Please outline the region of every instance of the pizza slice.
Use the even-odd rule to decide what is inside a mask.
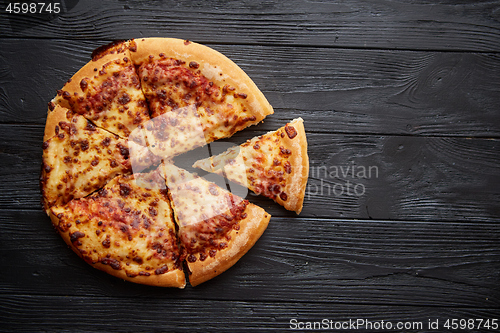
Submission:
[[[115,176],[122,173],[130,173],[131,169],[127,140],[120,138],[116,135],[96,127],[93,123],[78,114],[74,114],[69,110],[57,105],[48,118],[44,137],[50,138],[43,143],[42,172],[40,180],[45,208],[55,205],[62,205],[74,198],[81,198],[99,189]]]
[[[262,93],[244,71],[228,58],[216,51],[203,45],[177,39],[165,38],[132,39],[129,44],[131,58],[136,66],[144,94],[148,101],[152,119],[156,118],[149,124],[148,141],[155,154],[168,158],[221,138],[226,138],[251,125],[259,123],[268,115],[273,113],[273,109]]]
[[[271,216],[262,209],[206,180],[170,164],[164,164],[164,173],[175,218],[179,227],[179,239],[185,253],[187,266],[189,270],[189,278],[191,285],[195,286],[220,274],[232,266],[249,250],[260,237],[266,228]]]
[[[64,86],[53,101],[49,103],[49,109],[53,110],[56,105],[61,105],[85,117],[98,126],[125,138],[140,124],[150,119],[146,102],[140,86],[140,81],[130,57],[127,41],[120,43],[115,43],[96,49],[92,55],[92,60],[82,67]]]
[[[271,198],[286,208],[299,214],[302,209],[309,169],[307,150],[307,142],[302,119],[298,118],[278,130],[252,139],[239,146],[230,148],[222,154],[195,162],[193,166],[209,172],[214,172],[220,175],[224,175],[231,181],[247,187],[255,193]]]
[[[89,264],[114,276],[137,283],[159,286],[184,288],[186,283],[182,265],[183,258],[179,248],[175,225],[165,185],[165,181],[156,170],[150,173],[115,177],[105,186],[97,192],[85,198],[71,200],[66,205],[52,207],[49,214],[56,228],[68,245]]]

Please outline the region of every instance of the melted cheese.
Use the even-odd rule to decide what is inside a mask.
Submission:
[[[245,211],[248,201],[232,194],[213,183],[189,173],[171,164],[164,164],[164,172],[175,217],[179,226],[179,237],[188,254],[214,255],[217,250],[225,247],[228,241],[227,236],[233,228],[237,228],[238,221],[245,217]],[[188,256],[188,261],[196,259]]]
[[[144,125],[147,130],[148,143],[154,153],[165,158],[169,158],[219,139],[230,137],[236,132],[260,121],[256,116],[249,112],[246,103],[247,94],[237,93],[235,88],[228,85],[220,87],[207,79],[198,69],[198,64],[194,62],[187,64],[183,60],[164,59],[143,63],[138,71],[144,93],[148,101],[153,119]]]
[[[208,172],[212,172],[222,175],[224,174],[228,179],[234,182],[247,187],[255,193],[274,199],[279,195],[284,202],[287,195],[284,191],[292,171],[291,163],[288,160],[292,153],[290,150],[283,147],[282,140],[285,136],[289,138],[295,136],[297,132],[293,126],[302,119],[298,119],[275,131],[254,138],[237,147],[233,147],[218,155],[195,162],[193,167],[199,168]]]
[[[159,189],[147,189],[143,187],[144,183],[158,184],[150,187],[164,187],[165,181],[155,172],[141,175],[141,180],[137,182],[137,176],[117,176],[98,192],[88,197],[72,201],[64,206],[52,207],[52,213],[59,218],[58,230],[65,235],[79,254],[90,264],[100,263],[111,267],[116,270],[125,270],[128,277],[132,277],[140,275],[159,275],[175,269],[181,269],[182,258],[177,243],[176,231],[166,191]]]
[[[41,177],[44,199],[47,206],[64,204],[73,198],[81,198],[104,186],[108,180],[120,173],[127,173],[131,170],[128,160],[128,150],[126,141],[96,127],[90,123],[84,117],[76,115],[68,122],[60,122],[58,126],[58,134],[44,143],[43,164],[42,177]]]
[[[125,138],[140,124],[149,119],[149,113],[145,99],[140,86],[140,82],[133,65],[127,57],[123,57],[108,62],[94,69],[93,75],[82,77],[76,73],[73,79],[80,81],[67,84],[59,93],[59,97],[68,101],[72,109],[93,122],[98,126]],[[93,66],[92,62],[86,66]]]

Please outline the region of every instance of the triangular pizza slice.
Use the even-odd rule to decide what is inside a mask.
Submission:
[[[85,65],[68,81],[49,105],[49,110],[53,110],[56,104],[66,107],[90,120],[99,127],[103,128],[125,138],[140,124],[150,119],[147,106],[134,65],[131,60],[127,42],[115,43],[97,49],[92,55],[92,60]]]
[[[49,214],[56,228],[70,247],[89,264],[112,275],[133,282],[151,285],[182,288],[186,285],[182,264],[183,259],[178,243],[177,233],[164,180],[156,170],[149,173],[115,177],[105,186],[97,192],[84,198],[71,200],[65,205],[52,207]]]
[[[206,180],[190,173],[171,164],[164,164],[164,173],[174,213],[179,229],[179,238],[186,255],[186,262],[190,273],[189,278],[191,285],[195,286],[220,274],[232,266],[249,250],[260,237],[266,228],[271,216],[262,209]]]
[[[255,193],[271,198],[286,208],[299,214],[302,209],[308,175],[309,164],[307,152],[307,142],[302,119],[298,118],[277,130],[249,140],[242,145],[230,148],[222,154],[195,162],[193,166],[209,172],[214,172],[220,175],[224,175],[231,181],[247,187]]]
[[[45,137],[49,139],[43,142],[41,185],[45,209],[54,205],[62,205],[74,198],[81,198],[99,189],[107,183],[110,179],[119,174],[131,172],[127,140],[120,138],[116,135],[99,128],[82,116],[74,114],[69,110],[57,105],[48,118],[46,128]]]
[[[273,109],[262,93],[244,71],[228,58],[211,48],[192,42],[169,38],[146,38],[129,41],[130,54],[134,64],[138,67],[137,72],[141,81],[141,86],[149,104],[152,120],[146,127],[149,145],[154,153],[165,158],[169,158],[218,139],[230,137],[236,132],[261,121],[268,115],[273,113]]]

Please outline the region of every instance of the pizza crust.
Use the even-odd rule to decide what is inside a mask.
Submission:
[[[80,83],[83,78],[93,78],[104,65],[110,62],[117,60],[123,60],[124,56],[130,59],[130,54],[127,48],[120,53],[112,53],[106,54],[100,58],[96,60],[92,60],[83,66],[79,71],[75,73],[72,77],[64,86],[62,90],[67,92],[73,95],[76,93],[80,96],[84,96],[85,92],[81,88]],[[64,102],[68,103],[61,95],[56,98],[56,104],[60,104],[64,106]],[[67,105],[69,106],[69,102]]]
[[[271,215],[265,212],[262,208],[250,203],[245,210],[247,217],[239,222],[240,230],[233,230],[230,234],[232,240],[228,243],[228,247],[222,250],[219,250],[213,258],[209,256],[203,261],[198,260],[193,263],[186,261],[190,272],[189,279],[191,285],[196,286],[206,281],[211,279],[225,271],[236,263],[256,242],[267,228]]]
[[[64,122],[70,120],[72,116],[72,112],[70,109],[63,107],[59,105],[55,105],[54,109],[52,111],[49,109],[47,116],[46,124],[44,132],[44,142],[56,135],[56,126],[59,126],[59,124],[62,120]]]
[[[284,148],[290,149],[292,153],[289,159],[291,166],[291,173],[289,177],[292,181],[288,181],[284,191],[287,195],[287,200],[284,201],[277,195],[276,202],[284,206],[288,210],[295,211],[298,215],[302,210],[309,170],[309,161],[307,151],[307,143],[305,131],[302,118],[297,118],[290,123],[289,125],[293,126],[297,132],[297,135],[291,140],[286,134],[282,141]]]
[[[127,42],[123,42],[97,53],[92,60],[86,64],[57,92],[57,96],[52,100],[51,105],[59,105],[70,109],[75,113],[82,115],[100,127],[125,138],[140,124],[150,119],[149,112],[146,106],[146,101],[140,86],[139,78],[131,60]]]
[[[302,209],[309,169],[309,164],[307,152],[307,142],[302,118],[297,118],[278,130],[269,132],[262,136],[255,137],[241,145],[232,147],[218,155],[196,161],[192,166],[208,172],[213,172],[243,186],[247,187],[256,193],[261,194],[274,200],[288,210],[295,211],[298,215]],[[266,191],[266,181],[273,178],[274,167],[282,168],[287,163],[285,170],[279,171],[284,179],[284,184],[280,184],[281,178],[273,184],[279,185],[279,195],[272,191]],[[285,200],[281,199],[282,194]]]
[[[179,39],[169,38],[145,38],[131,40],[129,44],[130,55],[134,64],[138,66],[151,60],[160,59],[160,54],[164,54],[167,58],[179,59],[185,61],[187,67],[192,60],[197,63],[202,75],[221,87],[225,85],[229,85],[236,88],[239,92],[247,95],[245,102],[248,106],[250,111],[257,119],[255,123],[258,123],[268,115],[274,112],[272,107],[263,94],[245,72],[231,60],[222,54],[206,46],[192,42]]]
[[[125,274],[123,270],[118,271],[113,269],[108,265],[104,265],[100,263],[93,265],[98,269],[103,271],[118,278],[132,282],[147,285],[161,287],[174,287],[182,289],[186,286],[186,279],[184,271],[181,269],[176,269],[160,275],[140,276],[133,277],[129,277]]]

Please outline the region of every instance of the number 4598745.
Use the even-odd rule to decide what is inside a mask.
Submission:
[[[459,330],[472,329],[478,329],[497,330],[499,327],[498,319],[447,319],[443,326],[449,330],[454,330],[461,329]]]
[[[34,14],[39,13],[37,14],[48,13],[56,13],[54,14],[60,13],[61,9],[60,7],[60,3],[43,3],[9,3],[4,11],[11,13],[18,14],[25,14],[29,13]]]

